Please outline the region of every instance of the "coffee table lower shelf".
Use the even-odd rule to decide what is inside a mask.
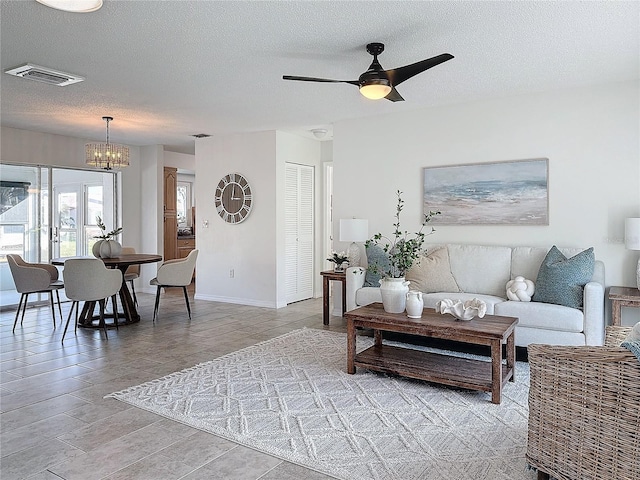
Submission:
[[[394,374],[441,384],[460,387],[468,389],[491,392],[493,388],[492,381],[492,363],[488,361],[483,361],[386,345],[373,345],[355,356],[354,366],[365,368],[371,370]],[[513,369],[502,364],[501,381],[502,387],[513,375]]]

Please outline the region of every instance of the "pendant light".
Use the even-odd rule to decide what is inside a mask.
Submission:
[[[105,116],[101,118],[106,121],[106,143],[89,143],[85,145],[86,157],[86,164],[107,170],[118,169],[129,165],[129,148],[123,145],[113,144],[109,143],[109,122],[113,120],[113,117]]]

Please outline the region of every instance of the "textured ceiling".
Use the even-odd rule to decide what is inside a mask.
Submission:
[[[104,114],[116,118],[110,125],[112,141],[132,145],[161,144],[174,151],[194,152],[193,133],[219,134],[277,129],[301,132],[347,119],[530,92],[640,79],[640,3],[611,1],[569,2],[359,1],[104,1],[104,7],[92,14],[75,14],[54,10],[31,0],[1,0],[0,5],[1,71],[29,62],[86,77],[84,82],[63,88],[0,74],[1,125],[97,140],[104,138]],[[384,42],[387,50],[378,58],[384,68],[394,68],[447,52],[456,57],[405,82],[398,89],[406,102],[373,101],[364,99],[353,85],[283,81],[282,74],[354,80],[369,66],[371,59],[364,46],[373,41]]]

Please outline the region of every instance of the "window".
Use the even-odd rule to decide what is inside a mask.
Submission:
[[[186,227],[190,226],[191,220],[191,184],[187,182],[179,182],[177,184],[177,203],[176,201],[178,227]]]

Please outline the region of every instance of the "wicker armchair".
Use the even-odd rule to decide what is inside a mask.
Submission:
[[[538,470],[538,480],[546,480],[551,476],[559,480],[640,480],[640,361],[626,348],[618,346],[631,329],[627,327],[607,327],[605,347],[586,347],[534,345],[528,347],[531,381],[529,395],[528,445],[526,457],[529,465]]]

